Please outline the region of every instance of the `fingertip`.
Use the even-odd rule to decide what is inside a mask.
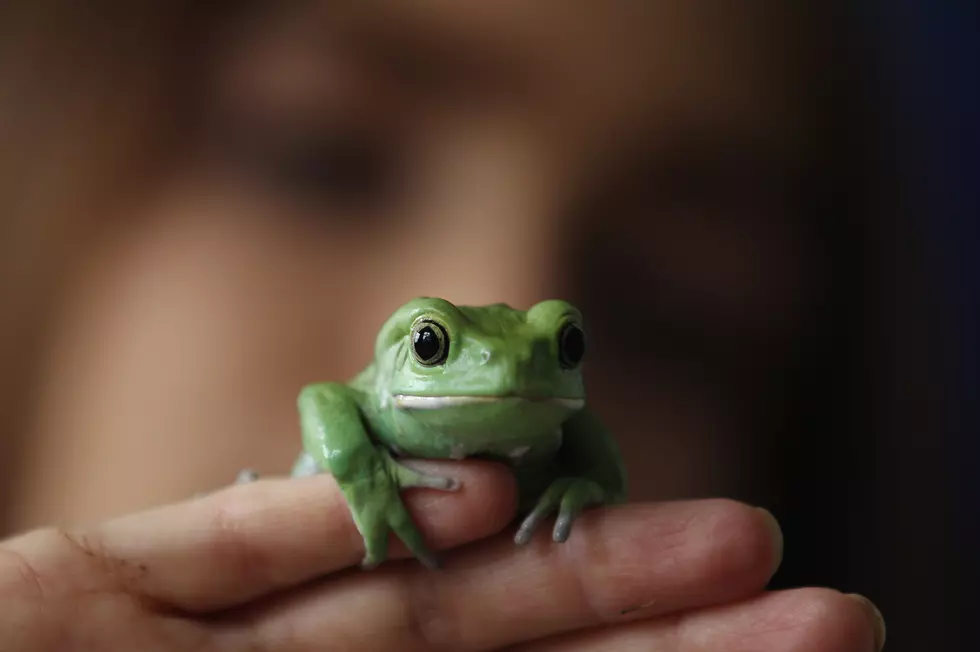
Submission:
[[[785,625],[785,632],[791,632],[797,647],[818,637],[827,644],[827,649],[842,650],[880,650],[883,643],[884,632],[879,630],[876,620],[876,608],[865,598],[851,594],[845,594],[833,589],[818,587],[808,587],[765,594],[767,607],[775,614],[779,614]]]
[[[867,598],[859,594],[846,594],[845,597],[857,602],[869,615],[873,627],[875,647],[876,652],[880,652],[884,647],[886,640],[886,626],[881,612],[876,605]]]
[[[732,499],[709,499],[679,505],[697,512],[700,517],[693,524],[704,528],[707,535],[703,540],[704,546],[701,550],[699,571],[704,574],[705,581],[712,581],[736,595],[742,595],[747,591],[761,590],[770,582],[782,558],[782,535],[777,522],[768,511]]]
[[[770,578],[775,575],[782,563],[784,552],[784,537],[781,527],[772,512],[762,507],[756,507],[770,536],[770,552],[771,558],[770,565]]]

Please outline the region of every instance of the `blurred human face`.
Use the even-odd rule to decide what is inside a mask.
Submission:
[[[758,7],[619,2],[551,9],[551,3],[413,3],[410,7],[301,1],[228,25],[213,62],[201,62],[205,107],[177,165],[79,279],[53,347],[37,414],[38,469],[30,479],[35,513],[95,517],[187,495],[228,481],[245,465],[273,474],[287,469],[300,444],[293,400],[302,383],[347,378],[366,364],[377,328],[394,308],[414,296],[439,296],[464,305],[502,301],[521,307],[552,296],[580,304],[590,329],[589,399],[619,434],[634,471],[636,496],[669,496],[720,492],[744,466],[728,382],[762,375],[803,314],[800,302],[808,268],[805,234],[787,206],[785,172],[795,165],[800,124],[781,55],[762,46],[771,16]]]

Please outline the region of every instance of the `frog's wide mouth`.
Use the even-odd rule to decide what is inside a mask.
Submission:
[[[581,409],[585,403],[583,398],[544,397],[515,395],[445,395],[441,396],[397,394],[392,397],[396,408],[410,410],[429,410],[472,405],[485,405],[505,402],[552,403],[573,410]]]

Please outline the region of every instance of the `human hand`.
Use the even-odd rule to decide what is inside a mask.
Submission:
[[[418,464],[420,470],[457,477],[463,485],[457,493],[409,489],[405,497],[413,518],[435,549],[450,550],[440,571],[425,570],[398,541],[392,543],[393,560],[370,572],[356,568],[365,551],[338,487],[330,476],[258,482],[229,488],[205,497],[70,531],[43,529],[5,541],[0,548],[0,649],[13,651],[190,650],[485,650],[507,648],[522,650],[759,650],[870,651],[876,649],[873,610],[865,603],[826,589],[761,593],[781,555],[781,543],[765,512],[730,501],[695,501],[607,508],[584,513],[568,543],[555,544],[545,531],[525,547],[515,546],[506,527],[513,519],[516,500],[512,476],[502,467],[484,462]]]

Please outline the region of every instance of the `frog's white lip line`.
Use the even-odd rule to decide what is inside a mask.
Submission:
[[[537,398],[512,395],[494,396],[433,396],[405,395],[393,395],[394,405],[399,409],[408,409],[425,410],[468,405],[497,403],[509,399],[518,399],[531,402],[553,402],[571,409],[581,409],[584,405],[584,399],[574,398],[547,397]]]

